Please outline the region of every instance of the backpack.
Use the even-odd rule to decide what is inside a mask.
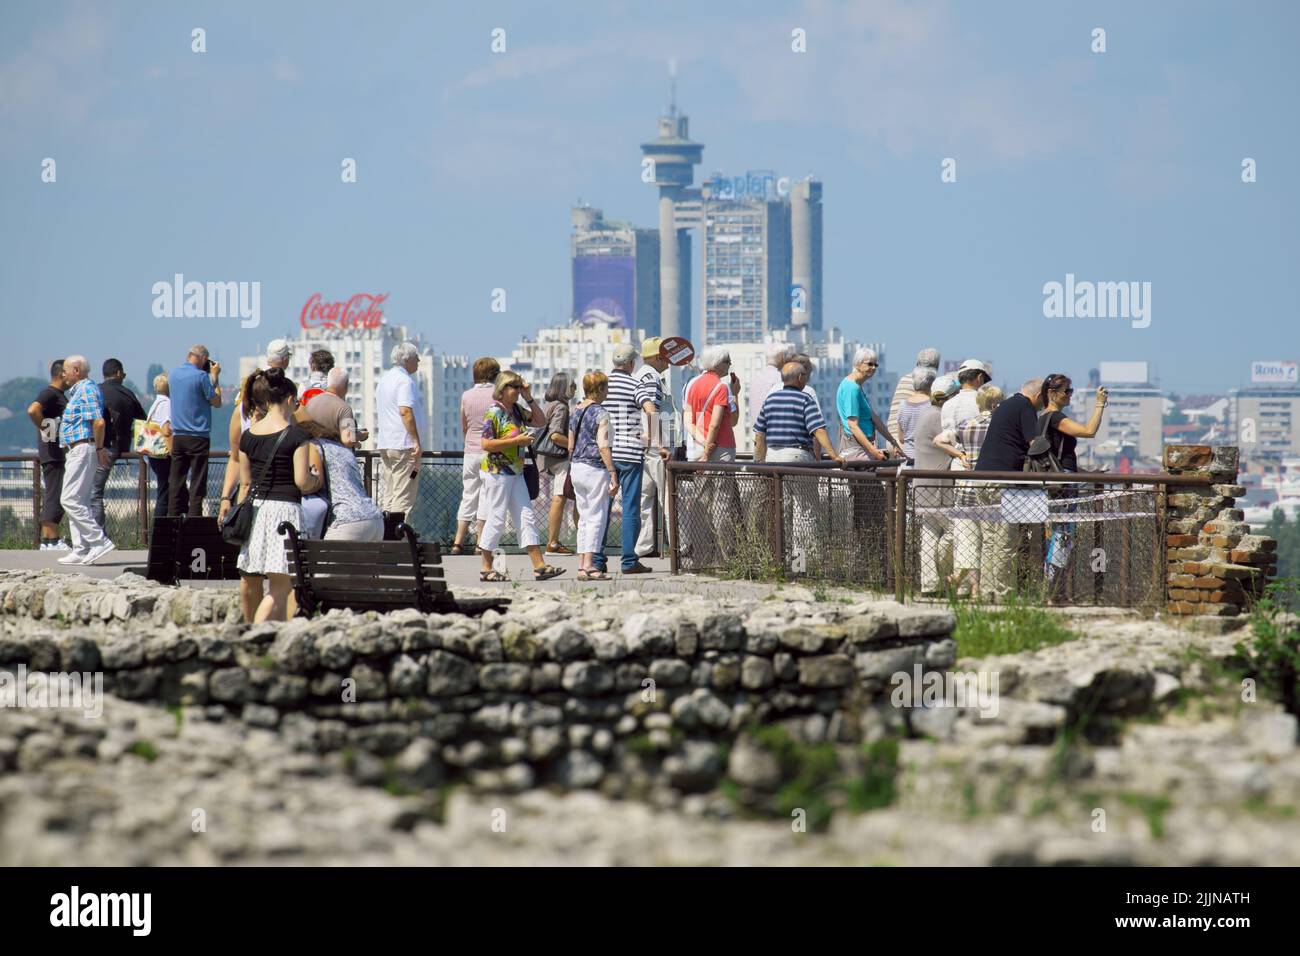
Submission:
[[[1029,445],[1022,469],[1027,472],[1059,472],[1063,470],[1053,450],[1047,434],[1051,421],[1051,412],[1044,412],[1039,416],[1037,433]]]

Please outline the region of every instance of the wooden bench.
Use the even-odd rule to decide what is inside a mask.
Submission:
[[[174,584],[181,580],[238,580],[237,561],[240,549],[225,542],[215,517],[156,516],[152,526],[146,566],[126,569],[160,583]]]
[[[359,542],[305,539],[290,522],[283,522],[277,530],[287,537],[285,546],[300,614],[305,615],[336,609],[388,611],[414,607],[425,613],[459,613],[476,616],[490,609],[500,609],[511,603],[505,598],[472,598],[457,600],[446,587],[438,543],[420,543],[413,529],[402,523],[397,529],[404,541]]]

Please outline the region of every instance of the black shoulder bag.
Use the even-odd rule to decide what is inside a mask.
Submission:
[[[1051,422],[1051,413],[1047,412],[1039,417],[1037,433],[1029,445],[1023,466],[1023,470],[1027,472],[1061,472],[1062,468],[1051,446],[1050,439],[1046,436]]]
[[[229,512],[221,528],[222,537],[229,545],[243,547],[251,536],[254,518],[253,500],[273,461],[278,448],[289,430],[290,425],[279,434],[272,448],[272,452],[262,467],[250,493]]]

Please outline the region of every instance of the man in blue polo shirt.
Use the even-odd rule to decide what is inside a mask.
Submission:
[[[211,409],[222,405],[219,381],[220,364],[210,360],[208,349],[203,345],[195,345],[189,350],[186,363],[169,372],[173,441],[169,478],[170,484],[168,515],[201,516],[206,490],[210,447]]]

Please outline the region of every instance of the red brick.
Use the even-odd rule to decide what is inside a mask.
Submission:
[[[1194,534],[1171,534],[1167,536],[1168,546],[1172,548],[1181,548],[1195,546],[1198,540],[1198,536]]]

